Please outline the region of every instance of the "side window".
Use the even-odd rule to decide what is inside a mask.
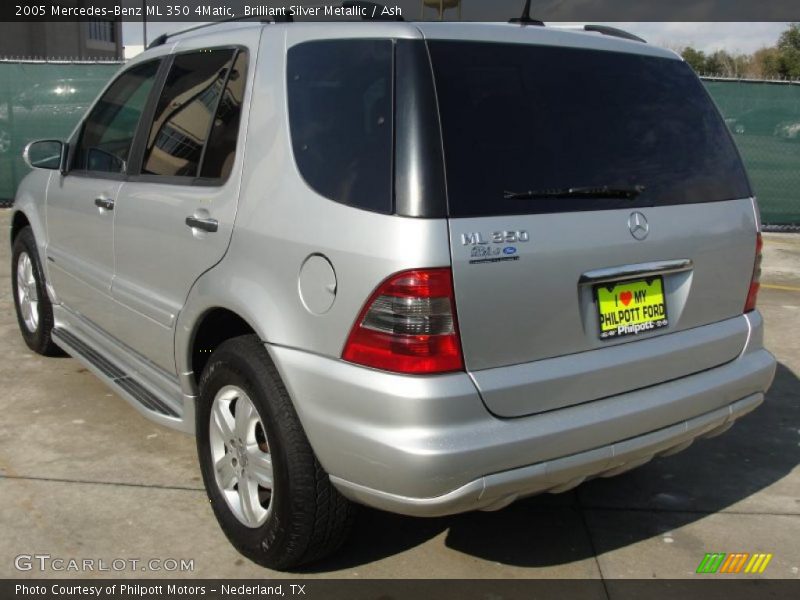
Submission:
[[[301,174],[309,185],[319,193],[335,201],[373,211],[385,213],[392,213],[393,114],[393,44],[391,40],[364,40],[311,41],[292,47],[288,54],[288,98],[290,127],[295,160]]]
[[[142,170],[143,174],[177,177],[197,177],[207,140],[213,129],[217,129],[215,115],[232,72],[235,51],[230,49],[220,49],[181,54],[175,57],[156,108],[154,119],[147,141]],[[234,83],[246,79],[241,75]],[[230,110],[238,111],[238,106]]]
[[[121,173],[125,172],[133,139],[143,110],[153,85],[160,61],[156,60],[139,65],[129,70],[118,77],[100,99],[87,118],[80,137],[73,165],[73,169],[107,173]]]
[[[243,101],[247,76],[248,57],[246,52],[240,51],[229,74],[226,87],[220,100],[216,115],[209,135],[207,147],[200,173],[201,178],[226,180],[230,174],[235,156]]]

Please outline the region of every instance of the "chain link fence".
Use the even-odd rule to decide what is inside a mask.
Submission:
[[[64,139],[69,135],[82,115],[103,87],[120,67],[120,62],[106,63],[66,61],[30,61],[0,60],[0,203],[8,204],[12,201],[18,184],[28,170],[21,157],[25,145],[32,140],[45,138]]]
[[[800,229],[800,82],[751,80],[704,77],[704,83],[722,112],[744,159],[754,188],[758,197],[765,229],[781,230]]]
[[[725,117],[742,154],[759,200],[765,228],[777,230],[800,230],[800,82],[762,81],[703,77],[704,83]],[[28,170],[20,157],[26,142],[42,138],[66,138],[99,91],[121,66],[117,63],[0,61],[0,202],[8,203],[13,199],[18,183]]]

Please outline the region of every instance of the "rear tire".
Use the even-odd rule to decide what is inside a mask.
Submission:
[[[196,413],[196,436],[199,459],[205,486],[212,508],[226,536],[241,554],[264,567],[285,570],[323,558],[337,549],[347,537],[353,521],[354,507],[331,484],[328,476],[319,464],[305,435],[288,394],[262,342],[254,334],[231,339],[220,345],[211,356],[200,381],[200,392]]]
[[[61,356],[65,354],[52,340],[51,335],[54,324],[52,305],[47,293],[44,274],[40,261],[34,236],[29,226],[22,229],[14,239],[12,250],[12,288],[17,318],[21,334],[27,346],[36,353],[47,356]]]

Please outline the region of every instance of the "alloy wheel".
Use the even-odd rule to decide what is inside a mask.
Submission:
[[[274,488],[274,477],[269,443],[261,417],[247,393],[238,386],[230,385],[220,389],[214,399],[209,423],[211,454],[216,484],[236,518],[247,527],[256,528],[264,524],[271,513]]]
[[[27,329],[32,333],[36,333],[39,322],[39,300],[36,280],[31,259],[27,252],[23,252],[19,254],[17,265],[17,296],[20,313]]]

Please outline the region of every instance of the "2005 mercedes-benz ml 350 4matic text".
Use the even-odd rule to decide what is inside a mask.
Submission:
[[[733,140],[700,81],[678,56],[610,29],[587,31],[514,24],[233,22],[162,37],[112,79],[68,141],[39,141],[25,149],[32,171],[19,187],[13,213],[13,291],[22,335],[30,348],[45,355],[64,350],[82,362],[147,418],[196,435],[200,466],[211,505],[226,535],[241,553],[262,565],[288,569],[334,551],[347,533],[356,503],[419,517],[498,509],[524,496],[570,489],[590,477],[613,475],[688,446],[694,439],[718,433],[761,403],[774,375],[775,358],[762,347],[762,318],[755,308],[761,246],[757,205]]]

